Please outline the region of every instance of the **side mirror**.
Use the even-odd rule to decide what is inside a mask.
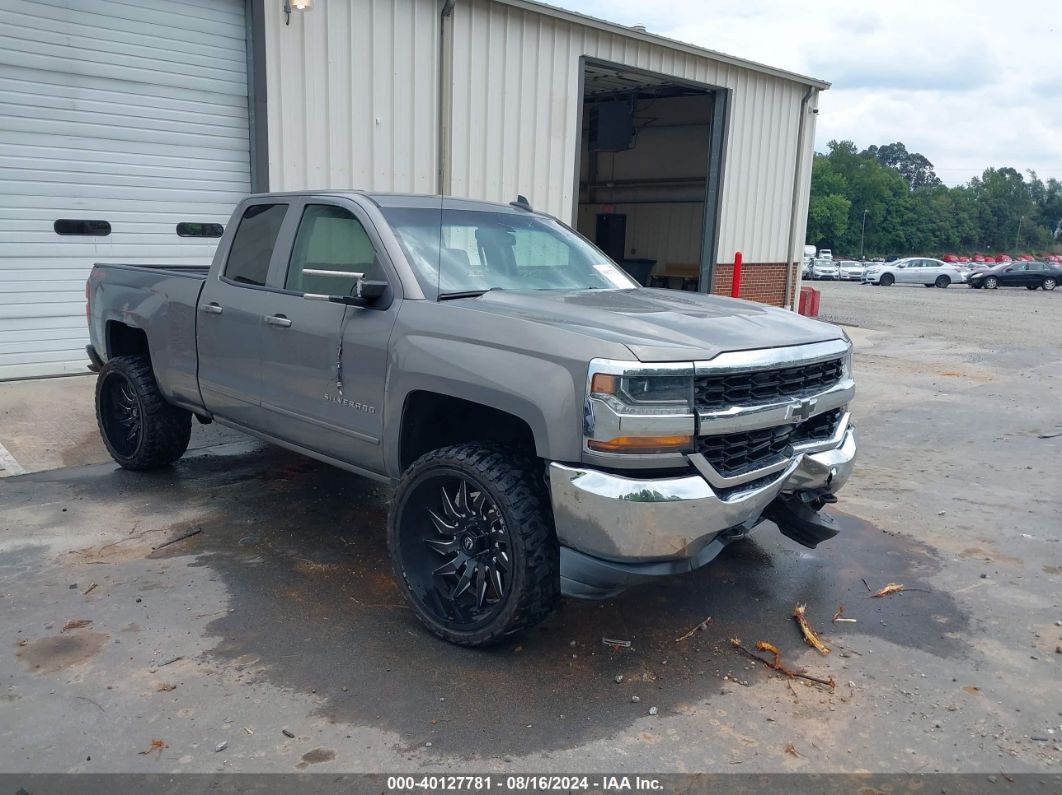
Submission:
[[[907,265],[905,264],[900,264],[896,266],[898,267],[896,268],[903,269],[907,267]]]
[[[302,297],[306,300],[319,301],[326,301],[351,306],[364,307],[373,305],[386,294],[389,284],[385,281],[372,281],[359,278],[354,289],[355,295],[335,295],[304,293]]]

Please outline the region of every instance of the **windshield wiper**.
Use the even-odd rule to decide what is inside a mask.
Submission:
[[[478,297],[490,291],[504,289],[499,287],[490,288],[479,290],[455,291],[456,292],[439,293],[438,300],[447,300]]]

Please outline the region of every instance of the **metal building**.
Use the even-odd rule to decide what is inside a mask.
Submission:
[[[451,194],[505,202],[522,193],[534,205],[568,222],[653,284],[688,289],[729,289],[734,251],[744,254],[743,295],[781,305],[793,299],[805,229],[817,94],[827,83],[526,0],[137,0],[0,0],[7,24],[0,52],[0,207],[0,378],[84,371],[83,282],[92,261],[207,262],[217,229],[238,197],[250,189],[353,188]]]

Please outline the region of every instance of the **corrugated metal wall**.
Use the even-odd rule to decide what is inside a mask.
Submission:
[[[289,26],[285,26],[280,1],[265,4],[270,189],[275,191],[326,188],[342,188],[433,193],[436,181],[439,9],[435,0],[331,0],[316,3],[312,11],[292,12]]]
[[[537,207],[574,222],[575,163],[579,116],[580,56],[587,56],[732,90],[723,186],[718,260],[728,262],[739,248],[748,262],[783,262],[786,257],[800,104],[806,87],[800,83],[491,0],[458,0],[454,13],[454,66],[451,165],[452,194],[508,202],[521,192]],[[273,190],[323,187],[432,192],[436,187],[439,4],[432,0],[327,0],[310,11],[293,13],[290,27],[285,27],[279,3],[266,5],[270,182]]]
[[[733,90],[723,185],[718,258],[728,262],[739,248],[748,262],[782,262],[786,259],[799,109],[806,86],[712,60],[488,0],[459,0],[455,12],[455,44],[453,193],[507,202],[519,192],[527,196],[533,204],[565,219],[572,219],[581,55]]]

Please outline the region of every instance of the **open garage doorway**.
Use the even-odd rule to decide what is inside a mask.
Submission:
[[[644,285],[710,292],[714,263],[727,91],[605,62],[583,59],[581,132],[579,144],[576,227]]]

